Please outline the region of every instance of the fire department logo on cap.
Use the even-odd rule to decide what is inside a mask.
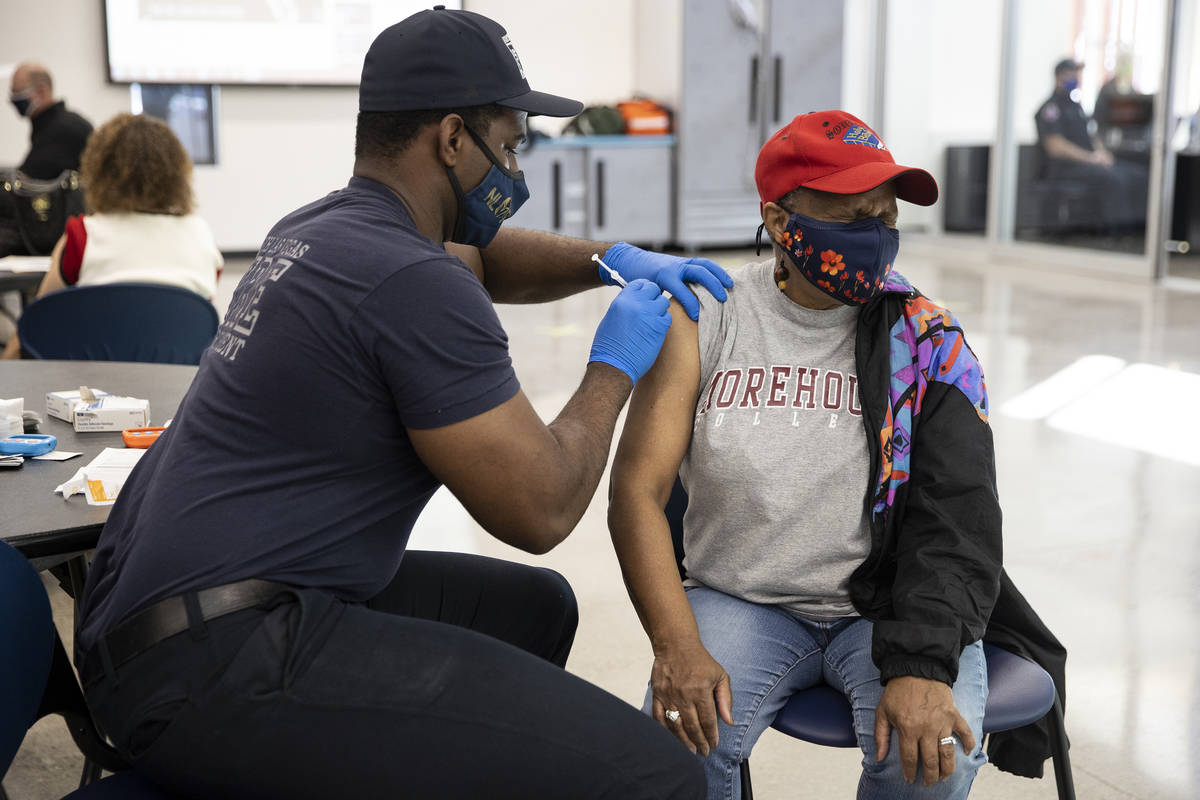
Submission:
[[[506,34],[501,38],[507,47],[517,66],[522,79],[526,79],[526,75],[521,61],[517,52],[508,35]]]

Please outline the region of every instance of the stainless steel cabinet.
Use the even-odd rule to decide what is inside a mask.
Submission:
[[[588,238],[600,240],[621,240],[660,247],[672,239],[672,193],[671,164],[672,150],[669,146],[643,147],[627,146],[623,147],[599,146],[587,148],[588,190]]]
[[[639,38],[635,54],[635,90],[674,108],[677,135],[675,243],[688,247],[748,244],[761,220],[753,175],[758,152],[768,136],[798,114],[842,105],[843,3],[839,0],[637,0],[637,30],[654,33]]]
[[[660,246],[672,240],[672,169],[674,137],[595,136],[591,137],[570,137],[540,142],[518,159],[532,195],[512,219],[512,225],[596,240],[625,240],[632,243]]]
[[[585,152],[580,148],[555,146],[551,143],[539,143],[533,150],[520,156],[517,162],[523,172],[530,191],[530,197],[512,218],[511,224],[520,227],[542,230],[580,238],[585,237],[587,228],[586,219]]]

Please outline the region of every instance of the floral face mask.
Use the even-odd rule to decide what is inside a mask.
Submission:
[[[899,246],[899,233],[878,218],[870,218],[850,223],[824,222],[799,214],[791,214],[779,243],[802,276],[823,292],[846,305],[864,304],[879,294],[896,258]]]

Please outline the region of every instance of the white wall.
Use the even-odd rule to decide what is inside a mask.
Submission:
[[[1017,45],[1015,56],[1014,97],[1014,130],[1017,141],[1021,143],[1032,143],[1037,141],[1035,114],[1043,102],[1050,97],[1055,85],[1053,70],[1056,63],[1065,57],[1077,57],[1073,33],[1076,9],[1072,3],[1042,3],[1035,0],[1018,0]],[[1102,72],[1100,65],[1088,65],[1083,77],[1089,81]],[[1088,92],[1087,87],[1081,88],[1081,95],[1094,99],[1096,84]]]
[[[875,51],[875,10],[876,0],[844,0],[843,56],[842,73],[842,98],[841,109],[853,114],[878,130],[884,121],[871,119],[872,113],[871,85],[878,55]]]
[[[927,169],[942,184],[946,145],[989,144],[995,137],[998,110],[997,95],[1001,41],[1001,0],[892,0],[888,3],[884,116],[879,132],[898,163]],[[929,208],[902,203],[900,213],[901,230],[940,230],[941,202]]]
[[[1180,51],[1177,66],[1178,83],[1177,102],[1174,111],[1177,115],[1186,116],[1200,112],[1200,3],[1189,2],[1182,4],[1179,35]]]
[[[634,27],[634,0],[464,0],[464,8],[490,17],[504,26],[523,63],[529,83],[534,89],[570,97],[586,104],[612,104],[633,94],[635,32]],[[531,126],[549,132],[558,132],[566,121],[533,118]]]
[[[225,250],[256,250],[267,230],[280,216],[346,183],[352,168],[357,89],[229,86],[222,88],[218,122],[218,165],[196,167],[195,185],[199,211],[212,226],[219,246]],[[557,0],[467,0],[466,8],[495,18],[507,28],[535,88],[591,102],[614,102],[632,92],[632,0],[577,3]],[[27,58],[44,62],[54,75],[56,94],[96,125],[119,112],[129,110],[128,88],[106,83],[101,2],[91,0],[0,0],[0,29],[5,43],[0,60],[10,66]],[[28,124],[7,107],[0,111],[0,164],[19,164],[28,148]],[[9,69],[3,69],[3,91],[7,92]]]

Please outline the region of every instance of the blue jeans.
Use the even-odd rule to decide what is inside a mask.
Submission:
[[[799,618],[775,606],[754,604],[705,587],[691,587],[686,591],[705,647],[731,677],[734,727],[718,720],[719,742],[708,758],[702,758],[708,782],[708,798],[740,798],[740,764],[793,693],[824,682],[847,695],[852,707],[858,745],[864,754],[857,798],[861,799],[959,800],[966,797],[977,770],[987,761],[982,751],[982,722],[987,695],[986,663],[980,641],[967,646],[961,655],[958,678],[953,687],[954,703],[975,734],[976,748],[967,755],[959,743],[954,772],[946,781],[924,787],[919,766],[916,783],[910,785],[903,780],[898,749],[899,736],[893,731],[888,755],[882,763],[875,760],[874,712],[884,690],[871,657],[873,623],[858,616],[818,622]],[[643,711],[649,712],[651,699],[648,691]]]

